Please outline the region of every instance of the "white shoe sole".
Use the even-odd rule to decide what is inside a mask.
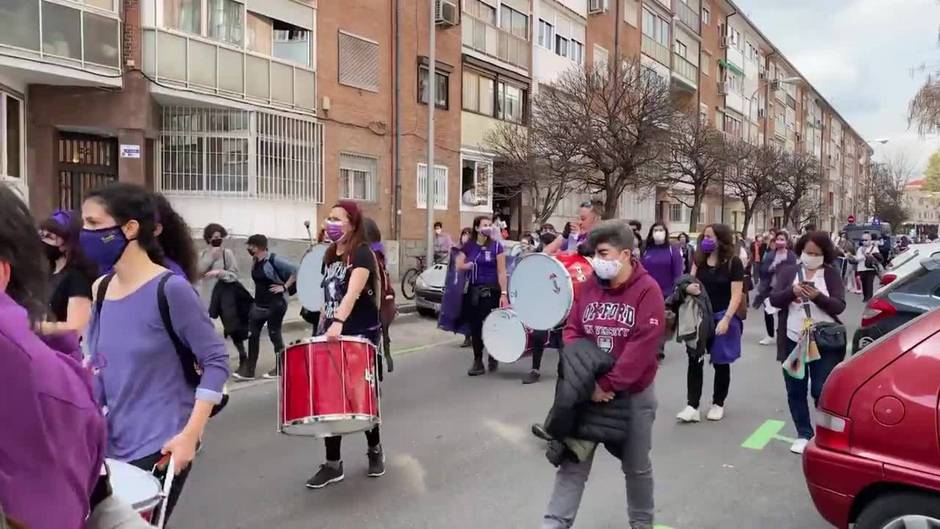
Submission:
[[[384,470],[380,473],[369,473],[368,472],[367,477],[375,478],[383,476],[386,474],[386,470]]]
[[[308,483],[304,485],[307,488],[316,490],[321,489],[331,484],[336,483],[343,481],[345,476],[341,474],[341,476],[332,479],[320,485],[315,486]]]
[[[251,377],[245,377],[239,374],[233,372],[232,377],[237,381],[243,382],[246,381],[251,381],[256,379],[257,378]]]

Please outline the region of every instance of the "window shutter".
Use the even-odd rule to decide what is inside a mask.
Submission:
[[[340,84],[375,92],[379,92],[379,44],[341,32],[339,36],[339,80]]]

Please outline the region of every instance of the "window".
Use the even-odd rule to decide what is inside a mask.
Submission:
[[[540,19],[539,22],[539,27],[538,44],[543,47],[552,50],[554,43],[554,26],[544,20]]]
[[[726,69],[725,72],[725,86],[728,93],[743,94],[743,90],[744,78]]]
[[[465,69],[463,75],[463,109],[469,111],[475,112],[489,116],[495,116],[494,111],[495,83],[494,79],[480,75],[476,73]]]
[[[555,53],[563,57],[568,57],[568,51],[569,39],[566,38],[560,35],[555,35]]]
[[[675,53],[684,58],[687,58],[688,50],[686,45],[680,41],[677,40],[675,43]]]
[[[345,33],[339,32],[339,83],[344,85],[375,92],[379,92],[379,48],[378,43]]]
[[[528,39],[528,16],[505,5],[501,5],[501,16],[500,27],[504,30],[512,34],[517,37],[524,39]]]
[[[465,0],[464,5],[464,10],[473,17],[486,22],[494,26],[496,25],[496,10],[491,6],[479,0]]]
[[[736,118],[728,114],[724,114],[724,124],[723,131],[727,133],[736,138],[740,138],[742,134],[742,122]]]
[[[464,159],[462,163],[461,186],[461,208],[484,207],[489,207],[491,200],[491,186],[492,164],[484,161],[469,159]]]
[[[687,220],[684,214],[684,205],[677,203],[673,203],[669,205],[669,218],[670,222],[684,222]]]
[[[231,0],[208,0],[208,36],[213,39],[241,46],[243,41],[243,30],[244,24],[243,19],[244,5]]]
[[[582,43],[575,40],[571,40],[570,45],[570,59],[574,62],[579,65],[583,65],[584,53],[584,46]]]
[[[436,79],[435,94],[435,107],[446,110],[449,108],[449,75],[436,69],[435,74]],[[421,66],[419,71],[418,86],[419,102],[425,104],[428,102],[428,82],[429,69],[425,66]]]
[[[23,130],[23,105],[21,100],[10,95],[0,92],[0,176],[22,177],[22,170],[24,141]]]
[[[311,31],[277,20],[273,20],[273,56],[282,59],[301,64],[305,66],[310,66],[311,62]]]
[[[669,23],[662,18],[654,14],[648,9],[644,8],[643,13],[643,34],[648,37],[654,40],[661,45],[668,47],[669,41]]]
[[[165,27],[189,33],[197,34],[201,34],[202,30],[201,21],[202,10],[201,5],[202,0],[164,0],[163,5],[163,24]]]
[[[436,165],[434,172],[433,190],[434,194],[434,209],[439,210],[447,210],[447,201],[448,167]],[[427,164],[418,163],[417,168],[417,209],[427,209]]]
[[[703,51],[700,55],[700,68],[704,76],[710,76],[711,64],[710,56]]]
[[[595,44],[593,50],[594,54],[593,59],[594,65],[600,68],[606,68],[609,61],[609,54],[608,50],[602,47]]]
[[[710,10],[707,8],[703,7],[701,11],[701,16],[702,24],[707,26],[710,22]]]
[[[246,34],[246,46],[248,50],[267,55],[271,55],[273,50],[273,24],[272,19],[249,11],[247,15]]]
[[[500,81],[498,84],[497,97],[497,117],[503,120],[518,123],[523,122],[523,110],[525,90],[512,84]]]
[[[377,158],[358,154],[340,153],[339,162],[340,194],[341,198],[364,201],[376,201]]]

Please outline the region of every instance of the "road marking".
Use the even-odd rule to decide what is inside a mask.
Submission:
[[[653,529],[674,529],[668,526],[662,525],[656,524],[658,525],[654,525]]]
[[[779,435],[780,430],[785,426],[785,422],[777,420],[767,420],[744,441],[741,446],[744,448],[755,450],[763,450],[769,444],[771,440],[778,440],[792,442],[795,440]]]

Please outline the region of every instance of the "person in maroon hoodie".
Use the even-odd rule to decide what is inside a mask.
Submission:
[[[564,332],[564,343],[584,338],[594,340],[598,347],[615,357],[614,368],[597,380],[592,400],[596,402],[607,402],[624,393],[629,396],[631,414],[629,430],[621,454],[621,466],[626,482],[629,524],[632,529],[652,529],[654,520],[653,475],[650,456],[652,429],[657,407],[653,382],[658,368],[657,351],[663,333],[664,303],[659,285],[632,255],[637,242],[631,228],[622,220],[608,220],[597,225],[589,235],[588,245],[596,251],[593,261],[595,279],[585,282],[569,315]],[[584,488],[592,467],[593,455],[579,462],[569,460],[562,463],[557,473],[553,493],[541,529],[567,529],[573,526]]]

